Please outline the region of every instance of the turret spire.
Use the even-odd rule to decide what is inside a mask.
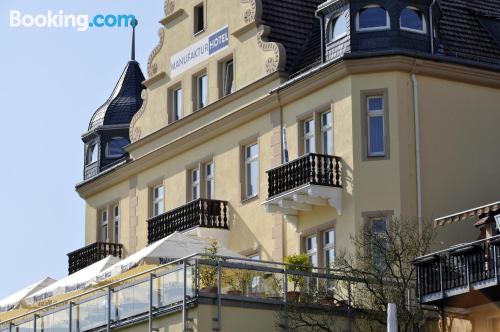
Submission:
[[[131,59],[133,61],[135,61],[135,29],[138,24],[138,21],[134,18],[131,23],[133,29],[132,38],[132,42]]]

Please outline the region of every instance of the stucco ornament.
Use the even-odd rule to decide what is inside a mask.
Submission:
[[[281,69],[284,69],[286,56],[285,48],[281,44],[273,42],[268,42],[266,39],[270,32],[270,27],[265,25],[260,25],[262,14],[262,4],[260,0],[240,0],[240,3],[250,5],[250,7],[244,11],[244,22],[248,25],[254,23],[258,26],[257,38],[258,46],[260,49],[266,52],[272,52],[273,56],[269,57],[266,61],[265,68],[267,74],[271,74]]]
[[[165,16],[168,16],[174,12],[175,8],[175,4],[174,0],[166,0],[164,4],[164,10]]]
[[[147,105],[148,97],[148,92],[146,87],[145,89],[143,89],[141,93],[141,97],[143,100],[142,106],[141,107],[138,111],[133,117],[131,121],[129,132],[130,139],[132,143],[138,141],[141,137],[142,133],[140,127],[136,127],[136,123],[140,117],[141,117],[145,110]]]
[[[284,69],[286,54],[284,47],[278,43],[265,41],[266,38],[270,31],[270,27],[264,25],[260,25],[258,29],[257,38],[257,42],[260,49],[267,52],[273,52],[273,56],[268,58],[266,62],[266,73],[269,74],[273,73],[279,70]]]
[[[158,44],[156,46],[152,51],[148,59],[148,64],[147,69],[148,73],[148,77],[154,76],[158,71],[158,67],[157,63],[153,63],[154,58],[157,56],[163,46],[164,42],[165,34],[165,30],[164,28],[160,28],[158,32],[159,40]]]

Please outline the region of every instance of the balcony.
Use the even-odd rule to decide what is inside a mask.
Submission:
[[[418,258],[414,263],[417,269],[417,281],[420,303],[434,305],[445,305],[460,308],[467,308],[489,302],[500,300],[499,274],[500,256],[500,235],[486,239],[459,245],[446,250]]]
[[[103,259],[110,255],[120,258],[122,258],[123,250],[122,244],[112,243],[97,242],[67,254],[68,258],[68,274],[72,274],[78,271]]]
[[[340,167],[341,161],[340,157],[310,153],[299,158],[268,171],[268,198],[264,205],[267,212],[283,214],[290,221],[296,224],[296,217],[299,211],[308,211],[312,210],[312,206],[322,206],[329,205],[335,208],[340,215],[342,212],[342,194],[341,171]]]
[[[225,230],[229,229],[228,220],[228,202],[208,199],[198,199],[180,207],[155,217],[148,220],[148,240],[149,244],[166,237],[177,231],[181,232],[193,229],[197,227],[215,229],[221,229]]]

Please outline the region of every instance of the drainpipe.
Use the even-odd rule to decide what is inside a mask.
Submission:
[[[433,24],[434,26],[433,19],[433,6],[435,5],[436,1],[437,0],[433,0],[430,6],[429,11],[430,32],[430,38],[431,54],[434,54],[434,33]]]
[[[413,97],[415,125],[415,143],[416,171],[417,193],[417,214],[419,226],[419,230],[420,236],[422,233],[422,200],[421,177],[421,171],[420,148],[420,125],[419,102],[419,98],[418,81],[414,72],[411,75],[413,86]]]
[[[321,36],[321,63],[324,63],[325,61],[325,40],[324,21],[324,15],[318,13],[320,12],[316,11],[315,16],[316,18],[320,20]]]

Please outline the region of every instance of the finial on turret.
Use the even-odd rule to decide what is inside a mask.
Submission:
[[[136,20],[134,17],[131,23],[133,30],[132,39],[132,43],[131,60],[134,61],[135,61],[135,29],[138,24],[137,18]]]

